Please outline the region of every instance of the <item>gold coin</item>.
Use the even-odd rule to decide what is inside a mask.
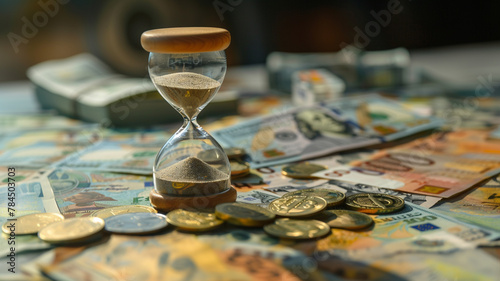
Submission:
[[[157,213],[157,210],[152,207],[148,206],[140,205],[127,205],[123,206],[119,206],[107,208],[95,211],[89,216],[94,217],[98,217],[104,219],[108,218],[109,217],[121,214],[130,213],[136,213],[140,212],[149,213]]]
[[[229,159],[237,159],[243,157],[246,153],[246,151],[242,148],[231,147],[229,148],[224,148],[224,151]]]
[[[64,218],[61,214],[53,213],[36,213],[19,217],[15,220],[8,221],[2,225],[2,231],[8,234],[12,232],[18,235],[35,234],[39,232],[43,228],[51,223],[64,220]]]
[[[347,207],[353,210],[365,213],[374,214],[382,214],[394,212],[401,210],[404,206],[404,200],[398,197],[390,195],[385,194],[371,193],[360,193],[346,197],[346,203]]]
[[[281,238],[294,239],[309,239],[318,238],[327,235],[330,231],[330,227],[326,223],[316,220],[304,220],[282,219],[278,219],[272,224],[264,226],[264,231],[272,236],[276,236]]]
[[[282,168],[282,174],[288,177],[296,178],[301,179],[307,179],[314,178],[313,174],[320,171],[328,169],[328,167],[327,166],[315,164],[307,162],[301,162],[303,163],[293,164],[289,165]]]
[[[274,219],[276,215],[264,208],[252,204],[233,202],[235,203],[225,203],[217,205],[215,209],[215,213],[217,217],[231,224],[245,226],[259,227],[271,223]]]
[[[344,203],[345,199],[345,195],[341,192],[333,190],[316,188],[313,188],[309,189],[305,189],[299,190],[292,192],[287,193],[282,197],[289,196],[297,195],[310,196],[317,196],[322,198],[326,200],[327,204],[327,208],[328,208],[340,205]]]
[[[364,228],[369,226],[373,223],[373,219],[369,216],[365,214],[359,212],[347,210],[325,210],[313,218],[324,222],[333,228],[339,228],[355,230]]]
[[[218,219],[214,213],[186,211],[187,210],[178,209],[170,212],[166,215],[167,222],[177,227],[182,230],[196,232],[211,230],[223,224],[223,221]]]
[[[277,215],[287,217],[301,217],[310,216],[318,213],[326,208],[327,204],[326,200],[320,197],[316,196],[290,195],[292,196],[285,196],[277,199],[271,202],[268,207],[270,211]]]
[[[250,166],[248,164],[237,161],[230,161],[231,169],[231,177],[236,177],[243,176],[249,174],[250,170]]]
[[[45,242],[57,244],[72,243],[87,239],[91,236],[97,234],[103,230],[105,224],[103,219],[96,217],[81,217],[77,218],[73,218],[53,223],[40,230],[38,234],[39,238]]]

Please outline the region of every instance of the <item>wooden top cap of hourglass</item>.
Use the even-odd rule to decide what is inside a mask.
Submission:
[[[142,46],[146,51],[158,53],[195,53],[216,51],[220,51],[225,49],[229,46],[231,39],[230,33],[226,30],[221,28],[207,27],[180,27],[178,28],[166,28],[150,30],[143,33],[141,37],[141,42]]]

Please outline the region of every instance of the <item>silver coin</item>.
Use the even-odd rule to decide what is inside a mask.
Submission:
[[[165,215],[154,213],[127,213],[110,217],[105,219],[105,229],[109,232],[123,234],[147,234],[156,232],[161,230],[168,225]]]

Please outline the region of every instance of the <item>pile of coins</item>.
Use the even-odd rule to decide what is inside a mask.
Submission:
[[[37,234],[40,239],[48,243],[60,245],[87,243],[96,241],[103,237],[104,233],[139,235],[156,233],[166,228],[169,224],[175,226],[179,231],[196,232],[209,231],[221,226],[225,222],[232,225],[247,227],[262,227],[265,232],[272,236],[288,239],[312,239],[322,237],[330,233],[330,228],[340,228],[352,230],[359,230],[370,226],[374,223],[372,217],[366,214],[385,214],[401,210],[404,206],[404,201],[397,197],[383,194],[365,193],[355,194],[347,197],[339,191],[318,188],[301,190],[289,193],[271,202],[267,208],[245,203],[225,203],[217,205],[214,212],[190,211],[178,209],[170,212],[165,215],[159,214],[153,207],[137,205],[113,207],[96,211],[88,217],[84,217],[65,219],[61,214],[47,213],[30,214],[16,219],[16,235]],[[9,221],[2,226],[3,232],[10,234]]]

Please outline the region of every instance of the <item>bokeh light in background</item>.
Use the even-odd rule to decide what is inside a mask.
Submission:
[[[500,3],[495,1],[458,2],[446,1],[313,1],[218,0],[208,1],[185,0],[181,1],[167,0],[125,0],[89,1],[49,0],[25,1],[0,1],[0,54],[2,62],[0,66],[0,81],[19,80],[26,79],[25,72],[28,67],[46,60],[68,57],[83,52],[89,52],[96,55],[120,73],[141,77],[146,74],[146,54],[139,45],[140,33],[151,28],[182,26],[211,26],[224,27],[232,33],[233,41],[227,52],[229,65],[236,65],[264,63],[267,55],[273,51],[298,52],[337,52],[343,43],[352,44],[358,30],[364,30],[368,23],[376,20],[374,15],[387,8],[388,3],[399,6],[401,12],[391,15],[390,22],[372,37],[366,47],[367,51],[403,47],[415,49],[466,43],[500,40],[500,27],[498,13]],[[28,24],[33,24],[36,30],[23,37],[23,29]],[[25,39],[14,38],[13,33]]]

